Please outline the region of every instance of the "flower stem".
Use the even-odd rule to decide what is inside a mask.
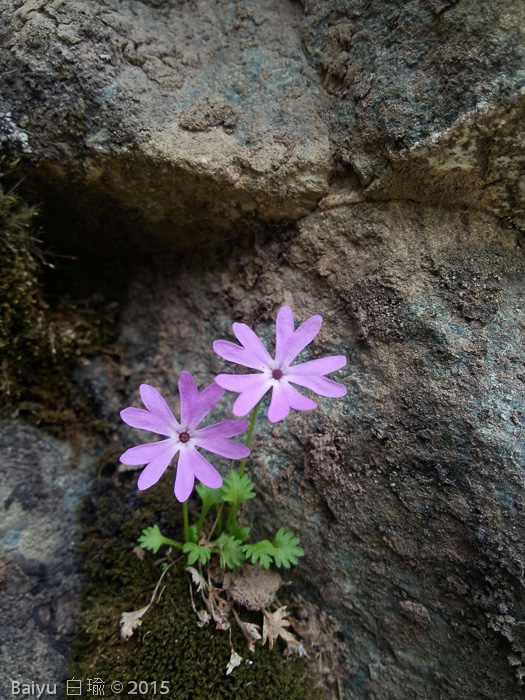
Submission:
[[[230,532],[235,523],[238,510],[242,502],[231,504],[226,523],[225,528],[227,532]],[[246,446],[249,447],[254,430],[257,415],[262,402],[262,397],[261,400],[257,403],[252,412],[251,418],[246,440]],[[243,474],[247,458],[246,457],[241,460],[238,472],[240,478]]]
[[[184,529],[184,533],[185,541],[186,543],[190,542],[189,533],[189,526],[188,509],[188,505],[187,501],[183,501],[183,509]]]
[[[197,537],[199,536],[202,529],[203,524],[208,512],[209,512],[209,507],[205,509],[203,504],[203,506],[202,511],[200,515],[199,519],[196,525]]]
[[[163,536],[162,537],[162,543],[176,548],[181,550],[183,549],[183,545],[182,543]]]
[[[257,415],[259,409],[262,402],[262,398],[256,405],[253,410],[252,413],[249,427],[246,442],[246,446],[249,447],[254,429]],[[246,456],[241,461],[239,468],[239,476],[242,476],[243,474],[246,461]]]

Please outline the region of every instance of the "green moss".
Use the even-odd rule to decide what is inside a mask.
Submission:
[[[7,415],[16,409],[37,424],[63,436],[68,426],[86,422],[91,413],[86,398],[81,396],[72,381],[72,369],[79,357],[99,353],[108,340],[112,331],[115,309],[98,296],[87,301],[75,303],[63,296],[51,306],[44,298],[41,277],[45,258],[41,251],[34,229],[36,210],[23,201],[16,193],[16,189],[8,190],[3,184],[3,178],[13,175],[13,165],[8,165],[0,156],[0,417]]]
[[[82,545],[87,581],[83,600],[84,606],[73,651],[73,665],[68,678],[84,679],[98,677],[105,681],[120,680],[126,689],[114,698],[131,698],[129,681],[146,681],[150,690],[139,697],[158,698],[161,681],[168,681],[170,690],[168,697],[177,700],[229,700],[234,697],[239,700],[316,700],[322,698],[301,660],[285,660],[277,643],[271,652],[266,645],[250,653],[240,631],[232,627],[232,645],[245,661],[227,677],[225,672],[231,653],[229,634],[210,625],[199,628],[191,604],[188,579],[184,571],[185,558],[175,553],[176,561],[163,580],[165,587],[160,599],[144,616],[143,622],[128,642],[120,640],[118,621],[122,612],[140,609],[148,603],[162,569],[154,563],[162,557],[147,552],[142,560],[132,551],[142,528],[156,521],[169,536],[180,537],[181,521],[173,523],[174,516],[180,516],[180,507],[173,499],[171,484],[166,482],[142,494],[127,486],[104,494],[84,511],[85,538]],[[261,623],[258,614],[243,614],[246,620]],[[157,697],[153,691],[152,682],[157,682]],[[193,596],[200,609],[198,595]]]

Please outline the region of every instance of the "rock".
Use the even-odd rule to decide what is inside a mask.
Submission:
[[[111,218],[111,235],[101,234],[106,241],[115,241],[116,220],[146,232],[154,241],[164,238],[180,249],[210,237],[211,231],[241,229],[249,221],[271,222],[299,218],[315,207],[317,201],[327,192],[331,168],[329,133],[321,114],[326,100],[317,73],[307,62],[300,42],[302,9],[295,3],[272,0],[225,3],[219,0],[186,3],[174,2],[148,3],[138,0],[123,4],[109,0],[93,3],[82,0],[41,2],[0,0],[0,91],[3,111],[0,117],[0,142],[38,167],[47,207],[58,206],[62,217],[74,217],[90,237]],[[135,235],[135,240],[144,247],[144,236]],[[64,211],[64,201],[75,203]]]
[[[84,454],[78,456],[71,446],[46,436],[16,420],[0,422],[0,458],[2,465],[0,480],[0,501],[3,513],[0,528],[0,603],[2,623],[0,630],[0,698],[12,698],[11,680],[22,684],[43,683],[62,689],[68,672],[70,647],[80,606],[79,598],[81,562],[75,554],[75,544],[80,536],[80,525],[77,519],[78,507],[89,489],[92,461]]]
[[[68,252],[87,251],[113,270],[115,250],[132,279],[120,321],[120,365],[106,357],[85,361],[76,374],[80,387],[88,389],[117,446],[138,444],[136,432],[119,422],[118,408],[139,404],[138,386],[147,381],[176,404],[178,373],[190,369],[201,388],[228,367],[211,351],[214,339],[229,338],[232,321],[247,322],[272,346],[276,311],[290,303],[298,321],[321,312],[325,324],[304,357],[345,353],[349,364],[337,374],[349,391],[343,400],[320,399],[319,411],[293,414],[281,424],[259,421],[248,470],[260,495],[246,506],[245,516],[255,536],[272,537],[281,525],[299,535],[306,555],[293,574],[296,587],[338,619],[348,649],[346,697],[397,700],[409,698],[519,698],[524,676],[525,515],[523,245],[516,232],[523,222],[520,135],[522,121],[520,17],[524,4],[509,0],[481,4],[470,0],[417,0],[407,3],[306,0],[301,4],[276,0],[138,1],[0,0],[0,143],[37,172],[50,226]],[[0,576],[15,601],[4,633],[12,651],[16,621],[32,619],[30,631],[49,629],[63,640],[70,632],[67,612],[77,592],[51,584],[44,595],[32,586],[57,558],[58,539],[41,544],[43,527],[25,539],[17,522],[3,533],[4,561]],[[3,500],[9,519],[40,515],[50,473],[62,474],[66,445],[50,441],[49,468],[39,469],[38,434],[16,424],[4,437],[5,462],[15,465]],[[19,458],[9,440],[31,435]],[[211,418],[228,418],[231,394]],[[142,252],[163,252],[148,263]],[[51,663],[64,670],[65,653]]]
[[[525,18],[523,3],[513,0],[490,3],[420,0],[408,3],[304,0],[305,12],[304,40],[307,52],[323,77],[326,89],[333,97],[333,138],[337,160],[357,174],[368,198],[405,199],[490,210],[522,227],[525,223],[525,195],[520,185],[524,135],[523,61],[524,45],[520,30]]]
[[[348,696],[403,699],[422,692],[438,697],[516,697],[516,674],[523,674],[520,601],[525,591],[524,559],[525,499],[523,424],[523,251],[514,235],[498,227],[489,215],[456,213],[413,204],[359,203],[320,211],[303,219],[296,231],[232,252],[218,264],[181,272],[174,279],[167,259],[156,269],[137,272],[123,316],[120,341],[128,391],[121,405],[139,405],[138,386],[142,381],[154,385],[175,405],[178,372],[189,369],[203,388],[218,372],[235,370],[212,353],[213,339],[231,339],[231,321],[243,321],[255,328],[272,348],[275,313],[284,302],[292,305],[298,322],[317,312],[324,316],[323,328],[310,349],[311,356],[345,353],[350,362],[337,376],[349,389],[344,400],[321,399],[319,410],[293,414],[275,426],[260,418],[247,469],[260,495],[245,507],[254,535],[271,539],[281,525],[299,535],[306,557],[293,572],[293,581],[339,619],[349,647]],[[136,433],[122,424],[118,429],[124,446],[136,444]]]

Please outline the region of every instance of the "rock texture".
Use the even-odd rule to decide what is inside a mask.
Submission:
[[[304,0],[305,10],[304,42],[309,56],[324,77],[324,87],[333,98],[332,123],[336,159],[356,172],[368,198],[404,199],[491,210],[523,226],[525,222],[525,194],[520,184],[524,155],[524,112],[525,50],[521,32],[525,17],[524,3],[513,0],[481,4],[473,0],[414,0],[410,2]]]
[[[63,692],[69,664],[70,646],[75,629],[75,621],[80,609],[78,597],[80,585],[79,562],[74,550],[80,534],[80,525],[77,519],[78,509],[89,488],[92,469],[92,459],[73,450],[71,446],[40,434],[37,430],[12,419],[0,423],[0,460],[3,466],[0,481],[0,498],[2,513],[0,525],[0,606],[2,622],[0,630],[0,699],[13,698],[11,681],[29,685],[34,683],[50,685],[50,691],[57,683],[57,693]],[[43,697],[55,697],[52,693]]]
[[[321,400],[319,411],[294,415],[274,427],[260,420],[249,470],[262,497],[250,503],[245,516],[263,537],[284,524],[299,533],[307,556],[293,576],[303,595],[323,604],[340,620],[351,659],[346,670],[345,700],[519,699],[525,676],[525,517],[523,245],[518,232],[523,222],[521,127],[523,121],[521,17],[523,2],[326,0],[256,0],[119,1],[0,0],[0,144],[8,153],[22,155],[34,190],[45,194],[48,227],[64,253],[81,254],[77,275],[88,270],[86,250],[112,277],[116,248],[132,280],[121,314],[119,363],[101,357],[78,368],[79,385],[91,391],[101,415],[125,448],[137,443],[137,435],[118,421],[119,409],[138,402],[138,385],[145,380],[175,402],[178,372],[190,369],[202,387],[227,368],[211,351],[213,339],[229,337],[232,320],[250,323],[271,346],[275,313],[284,302],[292,305],[298,321],[320,312],[326,322],[310,350],[312,356],[345,353],[350,361],[339,377],[349,389],[344,401]],[[56,444],[49,468],[64,476],[63,447]],[[136,262],[136,252],[159,250],[176,252]],[[21,469],[25,461],[10,451],[6,459]]]
[[[159,269],[138,271],[122,319],[122,366],[99,380],[100,366],[84,368],[84,381],[99,393],[104,386],[120,387],[120,405],[140,405],[137,388],[142,381],[155,385],[176,405],[178,372],[188,368],[203,387],[220,371],[235,371],[211,352],[214,338],[230,338],[231,321],[243,321],[255,327],[271,348],[274,316],[281,303],[291,303],[298,320],[322,312],[325,325],[311,348],[312,357],[343,352],[350,361],[339,377],[349,389],[345,400],[321,399],[319,411],[292,415],[274,427],[260,419],[249,471],[263,497],[251,502],[246,515],[258,533],[267,537],[284,523],[300,535],[307,557],[294,574],[294,581],[341,619],[352,656],[347,669],[347,698],[518,698],[525,667],[523,628],[525,493],[523,426],[524,366],[522,277],[525,259],[516,237],[499,228],[489,216],[453,213],[420,205],[358,204],[318,212],[303,220],[297,229],[230,253],[228,261],[205,269],[193,258],[194,267],[173,277],[166,259]],[[124,446],[138,443],[136,432],[122,425],[118,428]],[[107,408],[107,421],[115,421],[118,393]]]
[[[33,187],[60,219],[74,219],[79,240],[99,230],[102,240],[129,239],[137,247],[153,247],[160,239],[178,249],[238,231],[249,225],[296,219],[313,210],[336,176],[354,197],[404,199],[489,210],[519,226],[524,224],[524,195],[519,183],[523,149],[523,43],[520,36],[524,5],[516,0],[480,4],[476,1],[416,0],[409,2],[304,0],[304,16],[300,2],[275,0],[202,0],[157,2],[104,0],[93,4],[82,0],[0,0],[0,145],[39,167],[40,183]]]
[[[321,119],[325,99],[317,72],[308,64],[300,42],[301,7],[296,3],[273,0],[226,3],[216,0],[122,3],[110,0],[95,3],[30,0],[0,0],[0,61],[2,106],[0,141],[39,165],[44,180],[67,199],[73,197],[76,209],[99,227],[109,209],[114,220],[118,212],[128,224],[176,239],[177,247],[194,245],[197,235],[230,228],[239,220],[273,221],[305,215],[327,191],[331,168],[328,126]]]

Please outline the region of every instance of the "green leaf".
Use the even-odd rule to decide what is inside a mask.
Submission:
[[[246,474],[239,476],[238,472],[234,471],[229,477],[225,478],[221,489],[222,493],[222,500],[234,504],[235,507],[238,507],[242,501],[254,498],[256,494],[253,490],[254,486],[253,483]]]
[[[274,548],[271,542],[267,540],[263,540],[257,543],[249,545],[244,545],[242,548],[245,553],[247,558],[251,558],[252,563],[254,564],[258,561],[266,570],[271,565]]]
[[[299,547],[300,539],[296,537],[290,532],[284,532],[284,528],[280,528],[276,534],[272,542],[274,562],[277,567],[281,567],[290,568],[291,563],[295,565],[298,563],[298,558],[304,555],[303,549]]]
[[[141,535],[138,539],[140,546],[145,549],[153,551],[153,553],[157,553],[161,545],[165,543],[165,539],[157,525],[154,525],[143,530]]]
[[[192,565],[199,559],[202,564],[206,564],[209,560],[211,556],[211,549],[204,545],[200,545],[192,542],[184,543],[183,552],[188,554],[188,565]]]
[[[236,539],[242,541],[240,542],[244,542],[248,539],[250,532],[250,528],[247,526],[243,526],[236,522],[235,522],[230,530],[230,534]]]
[[[203,505],[203,510],[207,513],[211,506],[219,504],[223,501],[221,488],[216,489],[212,489],[208,487],[201,483],[196,485],[195,489],[202,501]]]
[[[214,547],[213,552],[220,554],[220,565],[222,569],[225,566],[233,570],[238,568],[242,565],[246,558],[243,552],[242,542],[234,537],[223,533],[214,543]]]
[[[194,524],[188,527],[188,535],[189,539],[192,543],[196,543],[198,541],[199,535],[198,531],[197,530],[197,526]]]

